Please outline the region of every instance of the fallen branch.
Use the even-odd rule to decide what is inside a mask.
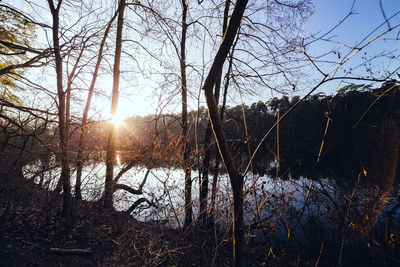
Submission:
[[[127,191],[133,194],[140,195],[138,194],[143,194],[143,188],[146,182],[151,169],[148,169],[143,180],[138,189],[135,189],[127,185],[115,183],[121,177],[124,172],[128,171],[131,167],[130,168],[129,165],[122,170],[120,172],[114,180],[115,184],[114,190],[122,189]]]
[[[131,193],[131,194],[138,195],[142,194],[142,190],[141,189],[139,190],[133,188],[127,185],[123,184],[115,184],[115,190],[121,189],[127,191]]]
[[[79,249],[75,248],[71,249],[61,248],[49,248],[50,251],[59,254],[67,255],[76,254],[89,254],[94,253],[94,251],[90,249]]]
[[[157,208],[158,208],[158,206],[145,198],[138,198],[140,199],[136,200],[126,212],[128,215],[136,209],[141,203],[145,202],[149,204],[149,205],[154,207]]]
[[[114,179],[114,182],[117,183],[118,181],[122,176],[122,175],[128,171],[137,164],[137,162],[132,160],[132,161],[121,169]]]

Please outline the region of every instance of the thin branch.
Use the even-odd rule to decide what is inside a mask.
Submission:
[[[386,16],[383,6],[382,2],[383,1],[379,0],[379,3],[381,11],[386,23],[387,23],[388,27],[388,29],[392,29],[391,28],[389,21]]]
[[[352,128],[354,129],[360,122],[365,116],[368,112],[375,104],[381,97],[385,95],[394,88],[400,86],[400,84],[396,84],[398,85],[395,85],[386,90],[376,98],[364,112],[357,122],[354,124]]]

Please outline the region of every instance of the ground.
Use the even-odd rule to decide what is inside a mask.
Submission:
[[[114,211],[106,212],[99,207],[98,203],[74,200],[74,225],[71,230],[65,228],[61,219],[61,196],[42,189],[30,181],[20,178],[13,178],[0,186],[0,266],[130,266],[189,266],[210,265],[212,257],[210,245],[204,236],[200,237],[192,230],[185,231],[170,229],[157,222],[140,222],[125,213]],[[229,242],[224,242],[228,245],[221,246],[217,264],[230,265],[230,255]]]

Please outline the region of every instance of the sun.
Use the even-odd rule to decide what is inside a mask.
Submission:
[[[147,116],[151,111],[151,106],[147,100],[142,100],[141,104],[137,104],[137,101],[134,102],[126,98],[124,100],[124,98],[119,101],[117,110],[114,115],[110,115],[110,112],[106,115],[109,119],[108,118],[109,122],[118,127],[124,126],[124,121],[129,118],[131,117],[138,116]]]
[[[111,116],[111,122],[118,127],[122,125],[124,121],[124,120],[126,117],[121,115],[120,113],[117,113]]]

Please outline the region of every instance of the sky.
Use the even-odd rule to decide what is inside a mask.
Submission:
[[[379,0],[360,0],[356,1],[350,0],[316,0],[314,12],[307,26],[307,33],[323,33],[335,26],[353,9],[353,14],[348,17],[341,25],[327,36],[338,43],[318,42],[310,48],[310,53],[320,54],[331,49],[341,52],[342,57],[346,55],[350,50],[345,45],[354,47],[359,45],[361,40],[366,39],[363,44],[371,40],[388,29],[389,25],[385,23],[385,19],[380,6]],[[396,28],[386,35],[373,42],[345,64],[342,67],[347,70],[354,69],[367,58],[375,57],[384,51],[391,51],[398,54],[398,49],[400,44],[400,40],[396,40],[399,33],[400,29]],[[400,23],[400,6],[400,1],[394,0],[382,0],[381,2],[385,15],[388,19],[394,15],[389,21],[390,27],[394,27]],[[375,60],[371,61],[371,66],[374,70],[379,71],[396,68],[400,63],[398,60],[391,61],[386,58],[378,58]],[[335,93],[341,87],[347,83],[339,81],[326,84],[321,90],[329,94]],[[326,72],[333,68],[333,65],[325,64],[322,69]],[[358,70],[361,76],[364,68],[359,67]],[[337,54],[330,54],[331,57],[337,57]],[[315,75],[316,78],[321,78],[321,75]],[[377,28],[380,24],[382,27]]]
[[[385,19],[381,9],[379,0],[315,0],[313,14],[304,26],[304,37],[312,35],[318,37],[336,25],[353,9],[353,14],[334,30],[324,37],[335,42],[319,41],[307,46],[307,52],[311,55],[320,55],[329,53],[322,59],[337,62],[339,53],[342,59],[352,50],[348,47],[360,46],[359,42],[365,38],[364,44],[381,33],[387,30],[389,26],[385,23]],[[120,88],[119,111],[125,116],[144,115],[153,114],[159,111],[159,95],[153,94],[154,91],[159,91],[155,82],[148,79],[138,78],[133,74],[125,76],[121,83]],[[353,75],[365,75],[365,67],[360,64],[366,60],[371,64],[367,66],[376,71],[392,70],[400,65],[400,61],[397,57],[391,60],[386,57],[375,57],[384,51],[400,54],[398,49],[400,40],[395,40],[400,31],[400,26],[364,49],[345,64],[335,75],[346,76],[350,68]],[[259,94],[250,96],[243,94],[243,99],[233,95],[229,100],[231,106],[240,104],[242,100],[248,105],[260,101],[266,102],[272,97],[282,95],[268,90],[260,90]],[[299,90],[294,91],[292,95],[304,95],[316,84],[321,80],[322,76],[315,68],[309,67],[304,70],[307,74],[303,79]],[[394,27],[400,23],[400,14],[394,15],[400,11],[400,0],[380,0],[386,17],[389,18],[395,15],[389,22],[390,26]],[[110,104],[102,97],[94,98],[95,111],[91,114],[96,119],[108,119],[110,112]],[[338,81],[326,83],[317,90],[327,94],[333,94],[341,87],[347,84],[346,81]],[[179,94],[178,92],[170,103],[169,109],[163,111],[178,113],[181,107]],[[98,87],[107,92],[111,92],[112,84],[111,79],[109,78],[98,82]],[[337,65],[333,63],[318,63],[319,67],[326,73]],[[188,106],[193,109],[197,109],[197,103],[193,101]],[[193,100],[196,96],[198,88],[194,88]],[[200,105],[205,105],[203,96]],[[130,66],[122,66],[123,71]]]
[[[352,9],[354,13],[326,37],[336,42],[319,41],[309,46],[307,51],[312,55],[320,55],[332,50],[340,53],[342,58],[351,51],[347,46],[353,47],[359,45],[361,40],[367,37],[363,43],[367,42],[381,33],[387,30],[389,26],[385,23],[385,19],[380,6],[379,0],[315,0],[313,13],[305,27],[304,36],[311,35],[320,36],[330,30],[342,20]],[[358,65],[368,59],[375,57],[384,51],[398,51],[400,40],[395,40],[400,31],[399,27],[390,33],[372,43],[361,52],[343,65],[343,69],[348,70],[352,67],[354,75],[365,75],[365,68]],[[151,94],[146,95],[145,91],[130,95],[134,97],[123,97],[120,101],[120,109],[125,113],[134,113],[137,115],[144,115],[155,112],[157,104]],[[393,27],[400,23],[400,14],[394,15],[400,11],[400,1],[394,0],[382,0],[382,7],[387,18],[394,16],[389,22],[390,26]],[[378,71],[387,69],[391,70],[400,64],[399,60],[389,61],[386,57],[371,60],[371,66]],[[249,105],[260,100],[266,102],[271,97],[275,96],[280,97],[281,95],[277,93],[266,90],[257,95],[243,97],[244,103]],[[319,82],[322,77],[315,69],[311,68],[309,72],[311,78],[303,89],[298,91],[294,91],[292,95],[303,95],[308,92],[308,89]],[[340,88],[347,84],[347,81],[338,80],[333,82],[326,83],[317,90],[317,93],[321,91],[327,94],[333,94]],[[326,72],[328,72],[337,65],[335,64],[320,64],[319,66]],[[331,53],[323,59],[338,61],[337,54]],[[230,105],[240,104],[241,99],[230,99]],[[180,105],[176,105],[171,108],[172,111],[179,112]],[[346,75],[340,70],[336,75]],[[197,104],[189,105],[195,108]],[[384,24],[381,27],[377,28],[380,24]],[[201,104],[204,104],[204,99]]]

